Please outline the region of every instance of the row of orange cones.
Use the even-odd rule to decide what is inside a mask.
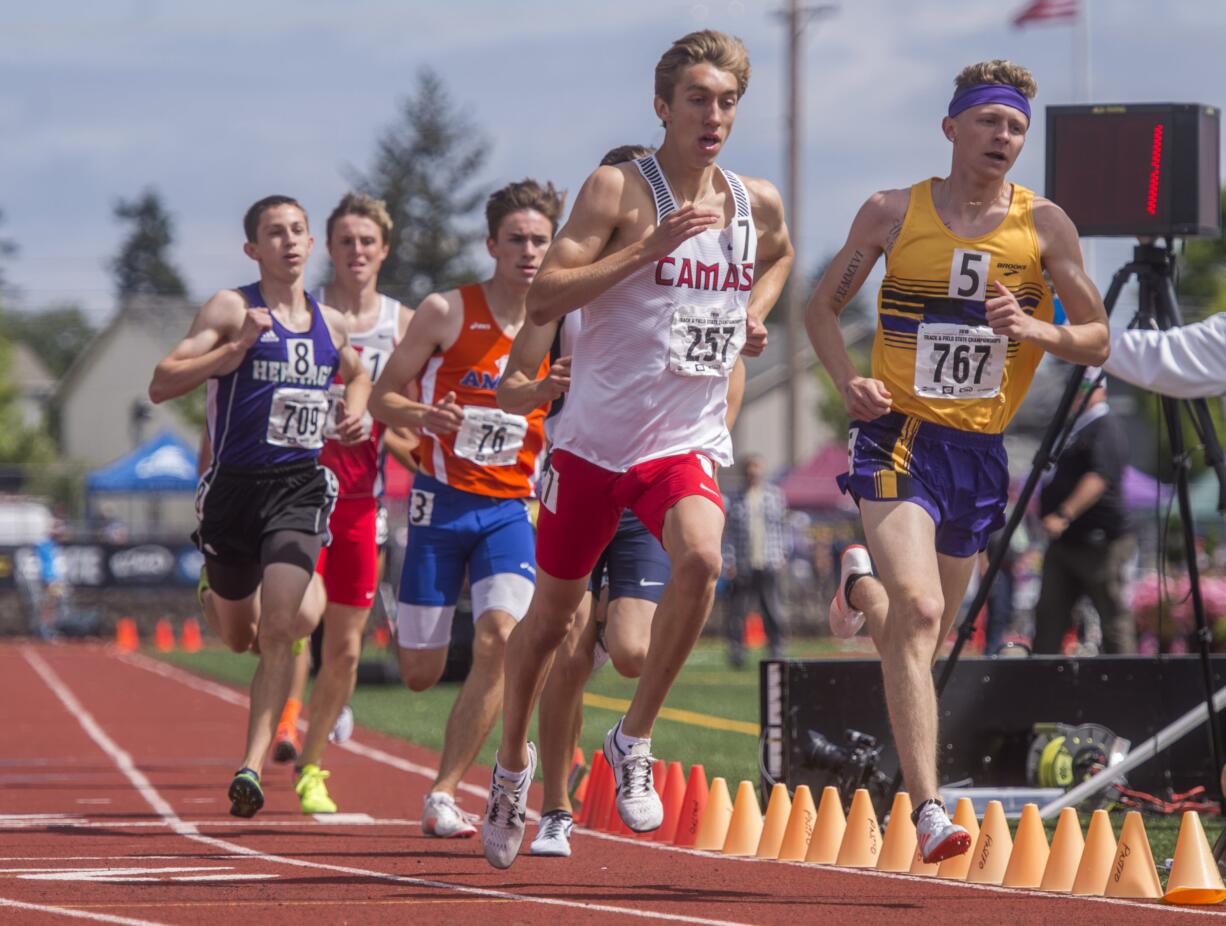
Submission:
[[[1107,811],[1095,811],[1086,835],[1074,809],[1062,811],[1050,847],[1036,805],[1027,804],[1013,837],[999,801],[990,802],[981,825],[968,798],[959,799],[953,819],[972,833],[972,851],[938,864],[926,865],[919,858],[910,797],[901,791],[894,800],[884,838],[867,791],[857,790],[846,818],[836,789],[827,786],[817,807],[807,786],[800,785],[792,798],[783,783],[774,785],[764,818],[752,782],[741,781],[733,804],[725,779],[716,777],[708,787],[702,765],[692,766],[687,779],[679,763],[657,761],[652,773],[664,807],[664,825],[640,838],[724,854],[864,868],[1046,891],[1125,898],[1159,898],[1177,904],[1213,904],[1226,899],[1226,890],[1196,812],[1185,812],[1166,889],[1163,893],[1140,813],[1128,813],[1118,844]],[[590,773],[575,794],[583,802],[576,822],[593,830],[632,836],[614,809],[613,775],[602,754],[597,754]]]
[[[116,626],[115,645],[121,652],[132,652],[140,649],[140,635],[135,620],[128,617],[118,619]],[[154,648],[161,652],[170,652],[176,648],[174,626],[168,618],[162,618],[155,623],[154,640]],[[183,621],[181,641],[181,648],[186,652],[198,652],[202,647],[201,631],[198,621],[192,617]]]

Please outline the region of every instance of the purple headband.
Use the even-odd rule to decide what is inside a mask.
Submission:
[[[1026,97],[1012,85],[989,83],[972,86],[956,93],[949,103],[948,115],[951,119],[965,110],[975,106],[990,104],[1005,104],[1023,113],[1029,121],[1031,114],[1030,104]]]

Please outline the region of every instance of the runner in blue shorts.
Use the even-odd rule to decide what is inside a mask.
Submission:
[[[842,557],[840,583],[829,613],[833,633],[849,637],[865,622],[881,655],[886,700],[900,765],[913,803],[920,855],[928,864],[969,850],[969,833],[951,821],[938,796],[936,696],[930,669],[957,613],[980,551],[1003,520],[1008,478],[1002,433],[1022,402],[1044,351],[1077,364],[1100,364],[1108,352],[1106,316],[1099,295],[1084,270],[1076,230],[1061,208],[1005,178],[1024,145],[1036,85],[1029,71],[1005,60],[972,65],[960,72],[942,129],[953,146],[950,176],[872,195],[859,212],[844,246],[821,279],[806,311],[806,324],[818,357],[842,393],[851,423],[848,474],[839,482],[858,502],[868,547],[850,546]],[[859,376],[844,347],[837,318],[883,253],[887,269],[880,288],[871,377]],[[1070,325],[1053,325],[1053,302],[1045,271],[1062,297]]]
[[[370,407],[376,419],[420,431],[419,465],[410,496],[408,542],[399,592],[397,631],[401,676],[410,690],[423,691],[437,683],[446,667],[451,625],[466,571],[470,582],[474,624],[473,665],[449,716],[438,774],[422,810],[422,829],[427,835],[443,838],[472,837],[477,828],[455,802],[456,787],[477,755],[501,708],[504,655],[508,636],[531,602],[535,579],[535,539],[528,512],[539,452],[544,444],[543,409],[516,416],[497,409],[494,395],[516,333],[524,322],[526,293],[555,230],[564,197],[551,186],[527,179],[494,192],[487,201],[488,249],[495,262],[494,273],[484,282],[430,295],[423,301],[376,384]],[[403,392],[413,380],[420,386],[421,402],[408,399]]]

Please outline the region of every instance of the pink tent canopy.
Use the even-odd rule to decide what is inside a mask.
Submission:
[[[831,444],[817,452],[810,460],[795,467],[785,476],[780,484],[790,508],[803,509],[813,509],[852,513],[856,508],[852,499],[841,492],[835,480],[838,475],[847,472],[848,458],[845,445]]]

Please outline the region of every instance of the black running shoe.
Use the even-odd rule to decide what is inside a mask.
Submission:
[[[252,818],[262,807],[264,803],[264,797],[259,779],[259,774],[250,768],[243,768],[238,771],[232,781],[227,795],[231,801],[230,813],[234,816],[244,818]]]

